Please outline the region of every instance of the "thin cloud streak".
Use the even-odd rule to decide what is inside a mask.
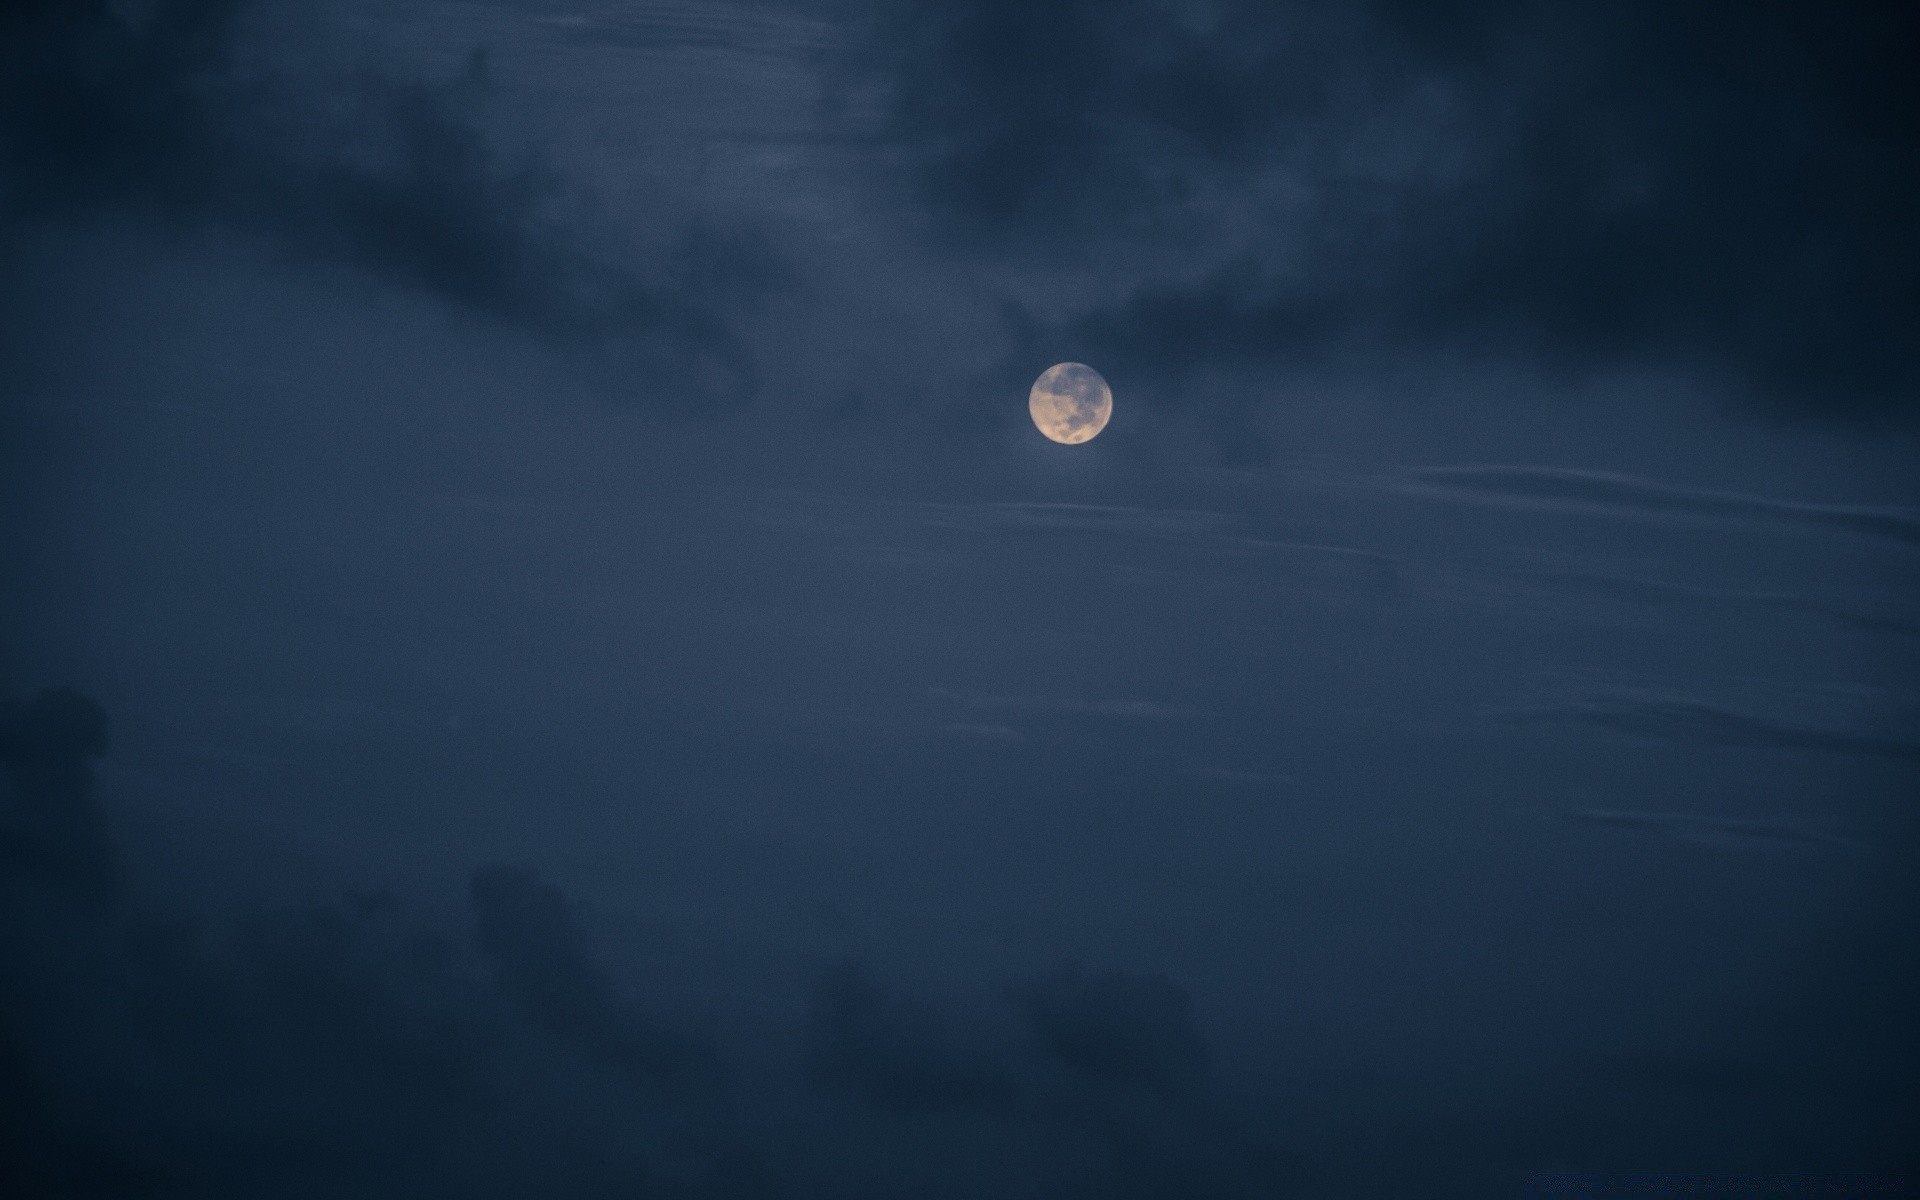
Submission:
[[[1920,741],[1750,715],[1692,698],[1615,696],[1518,707],[1505,711],[1509,717],[1584,725],[1637,737],[1694,745],[1849,754],[1920,763]]]
[[[1053,714],[1160,719],[1180,715],[1180,709],[1158,702],[1140,698],[1110,697],[1092,698],[1042,695],[1000,696],[957,692],[936,688],[931,692],[934,697],[959,703],[971,709]]]
[[[1920,635],[1920,622],[1863,611],[1816,597],[1792,593],[1704,587],[1636,577],[1578,573],[1551,573],[1528,577],[1553,590],[1574,597],[1653,606],[1689,606],[1718,609],[1731,607],[1808,616],[1845,628],[1871,634]]]
[[[1691,518],[1845,533],[1920,547],[1920,515],[1903,508],[1813,504],[1740,493],[1679,488],[1624,474],[1549,467],[1489,465],[1423,468],[1413,471],[1399,487],[1403,493],[1417,497],[1621,516],[1638,519]]]
[[[1589,808],[1570,810],[1563,815],[1574,823],[1640,830],[1691,843],[1722,848],[1755,848],[1800,846],[1855,851],[1866,849],[1860,842],[1789,821],[1715,816],[1695,813]]]

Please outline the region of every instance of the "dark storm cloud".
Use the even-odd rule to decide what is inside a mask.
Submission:
[[[1920,763],[1920,742],[1749,714],[1690,698],[1620,696],[1545,705],[1515,711],[1514,715],[1537,719],[1577,723],[1640,737],[1698,745],[1812,751],[1880,757]]]
[[[154,5],[28,3],[0,16],[0,158],[7,179],[0,200],[9,221],[75,223],[128,218],[184,232],[220,230],[249,236],[294,259],[350,267],[552,339],[616,351],[663,382],[737,393],[751,386],[751,369],[724,316],[728,300],[766,287],[779,276],[765,245],[750,235],[700,227],[666,237],[650,265],[606,245],[561,214],[559,181],[534,162],[502,162],[475,117],[488,85],[479,51],[463,77],[441,85],[362,71],[346,79],[304,79],[272,71],[251,41],[246,0],[162,0]]]
[[[97,703],[71,690],[57,689],[44,692],[30,702],[0,701],[0,759],[9,787],[0,796],[0,866],[35,876],[59,888],[90,899],[101,899],[114,889],[116,870],[104,823],[93,796],[92,760],[106,753],[106,717]]]
[[[1466,2],[1356,6],[992,1],[957,7],[888,8],[872,25],[857,77],[876,82],[910,185],[942,229],[975,247],[1145,268],[1136,291],[1040,331],[1124,371],[1177,376],[1196,368],[1294,364],[1373,339],[1589,369],[1669,367],[1734,381],[1771,401],[1834,414],[1911,413],[1920,356],[1909,330],[1920,322],[1920,98],[1899,47],[1920,39],[1920,16],[1894,5]]]
[[[1614,473],[1531,466],[1470,466],[1421,469],[1411,474],[1410,492],[1457,500],[1591,512],[1644,519],[1685,518],[1734,521],[1761,526],[1796,527],[1886,539],[1906,545],[1920,546],[1920,516],[1900,509],[1811,504],[1743,494],[1683,489]]]

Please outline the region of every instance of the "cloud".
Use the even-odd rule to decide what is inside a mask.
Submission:
[[[1186,991],[1162,975],[1117,971],[1090,973],[1074,966],[1017,981],[1000,996],[1013,1010],[967,1011],[903,993],[879,980],[865,962],[845,961],[829,967],[820,980],[808,1022],[809,1066],[816,1088],[847,1103],[914,1121],[900,1137],[927,1137],[927,1151],[938,1156],[982,1138],[994,1179],[1018,1176],[1029,1189],[1048,1195],[1138,1197],[1249,1197],[1287,1194],[1300,1180],[1299,1167],[1271,1149],[1271,1130],[1249,1138],[1226,1114],[1207,1078],[1206,1057]]]
[[[305,81],[255,66],[243,0],[161,0],[149,5],[30,3],[12,6],[0,22],[0,159],[5,175],[0,211],[12,222],[69,224],[128,219],[185,233],[215,230],[243,234],[294,260],[349,267],[553,341],[618,354],[665,392],[692,386],[742,395],[752,386],[752,367],[726,319],[729,303],[772,284],[781,275],[764,243],[748,235],[698,228],[664,238],[663,258],[647,266],[606,249],[559,210],[560,189],[552,173],[533,163],[503,164],[474,118],[487,89],[484,55],[477,51],[464,75],[446,85],[426,84],[363,71],[346,84]]]
[[[880,131],[901,148],[909,174],[905,182],[952,236],[975,241],[1017,241],[1030,248],[1046,236],[1082,237],[1101,224],[1152,220],[1177,197],[1194,162],[1227,162],[1256,145],[1283,97],[1305,102],[1316,90],[1310,74],[1269,75],[1285,52],[1273,37],[1276,23],[1234,12],[1212,21],[1154,2],[1075,0],[1040,5],[988,0],[952,10],[877,8],[846,63],[852,82],[878,91],[885,107]]]
[[[1187,989],[1161,972],[1065,967],[1015,979],[977,1006],[895,985],[859,959],[832,964],[816,978],[798,1022],[779,996],[764,1008],[728,995],[724,1008],[758,1013],[736,1026],[727,1087],[676,1087],[648,1055],[682,1043],[637,1004],[649,981],[625,979],[594,948],[563,888],[528,867],[493,865],[469,880],[471,938],[420,924],[392,894],[354,891],[327,903],[282,902],[231,921],[203,922],[151,911],[136,887],[100,905],[65,905],[32,888],[0,885],[0,1194],[84,1197],[146,1195],[670,1196],[692,1200],[797,1195],[1034,1195],[1141,1197],[1498,1194],[1517,1172],[1700,1146],[1745,1164],[1776,1107],[1744,1098],[1754,1077],[1786,1107],[1814,1098],[1831,1110],[1799,1146],[1832,1151],[1825,1129],[1846,1127],[1845,1163],[1892,1161],[1910,1108],[1911,918],[1904,894],[1846,948],[1824,937],[1804,971],[1817,989],[1761,988],[1785,1015],[1704,1075],[1599,1091],[1552,1055],[1525,1064],[1554,1080],[1546,1091],[1491,1103],[1451,1050],[1382,1079],[1379,1066],[1321,1063],[1293,1083],[1262,1074],[1260,1061],[1219,1073]],[[7,767],[70,789],[101,742],[98,708],[68,699],[7,707]],[[1683,836],[1771,837],[1746,822],[1671,813],[1589,810],[1571,817]],[[1319,1113],[1319,1132],[1301,1135],[1300,1113]],[[1236,1090],[1236,1076],[1274,1095],[1256,1098]],[[1435,1078],[1447,1097],[1421,1100]]]
[[[1405,583],[1406,567],[1401,560],[1380,552],[1351,547],[1255,537],[1230,538],[1229,545],[1285,564],[1287,578],[1294,581],[1309,580],[1354,586],[1386,596],[1399,592]]]
[[[1298,781],[1292,776],[1286,774],[1256,771],[1224,766],[1195,766],[1188,769],[1183,773],[1190,777],[1246,787],[1255,788],[1294,787]]]
[[[1021,993],[1021,1008],[1043,1057],[1088,1080],[1109,1087],[1140,1087],[1167,1097],[1194,1094],[1204,1085],[1208,1053],[1194,1023],[1192,1001],[1184,989],[1165,976],[1112,971],[1094,975],[1070,966],[1026,986]]]
[[[1131,292],[1036,324],[1041,336],[1127,373],[1177,377],[1200,368],[1293,365],[1380,343],[1597,371],[1652,368],[1690,372],[1769,402],[1843,418],[1912,413],[1920,350],[1906,331],[1920,318],[1920,240],[1910,216],[1920,185],[1914,79],[1894,48],[1920,35],[1920,17],[1892,6],[1711,5],[1475,0],[1446,4],[1286,4],[989,0],[959,7],[885,7],[866,27],[846,76],[878,99],[892,177],[931,215],[935,234],[965,250],[1078,262],[1094,252],[1139,269]]]
[[[1013,502],[966,505],[920,505],[933,515],[931,525],[985,531],[1009,530],[1191,539],[1216,534],[1234,521],[1230,514],[1205,511],[1098,504]]]
[[[1080,716],[1144,718],[1155,719],[1177,716],[1182,710],[1157,702],[1141,698],[1111,697],[1092,698],[1038,695],[1022,696],[1000,696],[954,692],[937,688],[932,691],[934,697],[953,701],[975,710]]]
[[[681,50],[732,52],[791,58],[821,50],[829,41],[830,25],[811,15],[752,4],[709,3],[696,9],[671,6],[608,9],[539,18],[540,24],[566,39],[588,43],[660,51]]]
[[[706,1065],[691,1042],[644,1026],[621,1002],[609,978],[587,952],[582,935],[563,894],[529,868],[497,865],[476,869],[468,886],[477,943],[492,963],[499,988],[531,1025],[611,1066],[636,1084],[687,1083]]]
[[[581,945],[561,895],[528,872],[482,871],[479,926],[496,985],[490,987],[463,942],[414,923],[391,894],[353,892],[337,903],[280,905],[239,918],[228,933],[119,902],[61,909],[3,887],[0,891],[0,1189],[9,1195],[50,1196],[341,1194],[504,1197],[530,1194],[760,1196],[757,1152],[711,1089],[662,1092],[649,1036]]]
[[[1740,713],[1702,701],[1678,697],[1617,696],[1534,706],[1512,710],[1512,715],[1536,719],[1577,723],[1639,737],[1697,745],[1811,751],[1887,758],[1920,763],[1920,742],[1897,737],[1874,735]]]
[[[1696,606],[1704,610],[1724,611],[1728,606],[1805,615],[1849,629],[1875,634],[1920,635],[1920,622],[1874,613],[1813,596],[1789,593],[1702,587],[1650,579],[1582,573],[1545,573],[1532,577],[1534,581],[1568,595],[1635,604]]]
[[[92,761],[107,752],[104,710],[93,700],[67,689],[51,689],[29,702],[0,701],[0,766],[5,768],[9,789],[0,793],[0,866],[26,873],[79,897],[95,900],[106,898],[116,887],[117,869],[103,819],[94,800]]]
[[[1005,1058],[923,1000],[899,994],[876,978],[867,964],[849,959],[829,966],[817,981],[810,1004],[805,1031],[808,1076],[820,1092],[842,1099],[897,1114],[1005,1111],[1014,1098],[1014,1082]]]
[[[0,1072],[29,1109],[28,1140],[1,1165],[28,1195],[107,1196],[183,1193],[217,1196],[338,1186],[375,1177],[398,1187],[425,1169],[470,1175],[439,1148],[449,1131],[484,1122],[492,1098],[475,1073],[489,1029],[436,956],[380,911],[358,905],[258,915],[221,946],[190,922],[100,912],[84,923],[35,924],[30,909],[10,912],[9,961],[29,973],[0,1006],[0,1034],[13,1059]]]
[[[1790,821],[1721,817],[1706,814],[1589,808],[1569,811],[1566,816],[1575,822],[1645,831],[1689,843],[1727,849],[1801,847],[1859,850],[1858,842]]]
[[[1462,501],[1598,513],[1645,519],[1678,518],[1731,521],[1756,525],[1838,532],[1920,547],[1920,515],[1905,509],[1801,503],[1739,493],[1684,489],[1622,474],[1536,466],[1462,466],[1424,468],[1412,472],[1406,489],[1412,494]]]
[[[816,1085],[826,1092],[897,1112],[1004,1110],[1038,1085],[1031,1066],[1062,1072],[1101,1091],[1137,1091],[1163,1099],[1196,1098],[1206,1089],[1208,1053],[1194,1023],[1192,1000],[1184,989],[1164,975],[1118,971],[1092,972],[1073,964],[1016,982],[1007,994],[1030,1045],[1024,1064],[991,1037],[992,1019],[975,1013],[971,1029],[951,1013],[884,983],[865,961],[848,959],[829,965],[818,978],[808,1019],[809,1068]]]
[[[954,736],[1005,743],[1021,743],[1027,738],[1018,730],[1007,725],[976,722],[950,722],[940,726],[943,731]]]

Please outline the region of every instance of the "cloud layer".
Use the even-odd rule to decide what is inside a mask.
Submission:
[[[562,182],[534,157],[510,162],[495,148],[478,119],[489,87],[484,53],[476,49],[464,74],[447,82],[425,82],[366,69],[312,79],[265,66],[248,42],[251,5],[244,0],[164,0],[149,6],[34,1],[0,16],[0,104],[10,115],[0,130],[0,213],[18,227],[129,222],[178,234],[238,233],[293,261],[346,267],[438,298],[462,310],[584,351],[615,354],[649,398],[683,403],[688,389],[738,397],[752,391],[754,370],[728,319],[729,304],[779,277],[770,252],[754,237],[690,226],[655,234],[652,252],[588,228],[569,212]]]
[[[1176,378],[1203,368],[1298,366],[1358,348],[1421,347],[1585,371],[1648,368],[1696,373],[1776,404],[1843,417],[1910,412],[1920,357],[1906,331],[1920,316],[1920,239],[1910,215],[1920,191],[1914,82],[1894,48],[1920,33],[1913,15],[1891,6],[1556,4],[1477,0],[1438,5],[1055,3],[992,0],[955,9],[888,10],[874,21],[856,72],[885,98],[885,130],[903,149],[904,183],[944,232],[973,251],[1072,260],[1129,245],[1124,261],[1149,265],[1130,295],[1096,303],[1050,328],[1045,336],[1126,374]]]

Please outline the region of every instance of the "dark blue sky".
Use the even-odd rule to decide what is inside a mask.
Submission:
[[[68,1197],[1850,1197],[1908,1195],[1920,1108],[1920,424],[1920,106],[1905,58],[1916,18],[1891,4],[973,2],[969,4],[178,0],[25,3],[0,17],[0,1181],[9,1195]],[[1113,423],[1085,447],[1048,444],[1026,418],[1027,384],[1060,360],[1091,362],[1114,387]]]

